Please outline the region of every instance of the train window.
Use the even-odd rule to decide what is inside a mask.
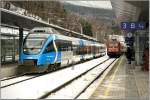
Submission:
[[[55,40],[55,41],[57,48],[58,51],[61,51],[61,41],[59,40]]]
[[[53,42],[50,42],[47,46],[44,53],[53,52],[55,51],[54,47]]]
[[[92,46],[92,51],[94,55],[96,52],[96,47],[94,46]]]
[[[92,46],[89,46],[89,50],[90,48],[89,53],[90,55],[92,52]]]
[[[88,45],[86,50],[87,52],[85,53],[89,54],[90,53],[90,49]]]
[[[43,45],[46,40],[46,38],[40,37],[42,38],[36,37],[32,37],[28,36],[24,41],[23,45],[24,43],[24,48],[42,48]]]
[[[55,40],[56,45],[58,49],[58,51],[72,51],[72,42],[71,41],[61,40]]]
[[[72,47],[73,51],[73,55],[77,55],[77,49],[78,49],[77,45],[73,45]]]
[[[24,39],[23,44],[24,53],[27,54],[38,54],[40,51],[42,47],[47,39],[48,35],[46,34],[41,34],[43,35],[39,34],[35,34],[35,33],[30,34],[32,33],[28,34],[26,38]]]
[[[87,54],[87,47],[85,45],[84,47],[80,47],[79,50],[79,54],[82,55]]]
[[[71,51],[72,49],[72,45],[70,41],[62,41],[61,47],[63,50],[61,51]]]
[[[75,55],[79,55],[80,53],[79,45],[73,45],[73,49],[72,47],[73,51],[74,56]]]
[[[82,55],[83,50],[81,49],[84,47],[79,47],[79,55]]]

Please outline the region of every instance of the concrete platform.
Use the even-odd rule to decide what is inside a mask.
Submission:
[[[124,57],[122,61],[119,62],[118,66],[115,66],[112,70],[106,77],[103,82],[99,85],[95,92],[94,92],[90,98],[91,99],[109,99],[107,100],[113,99],[136,100],[148,100],[149,94],[148,90],[149,84],[149,73],[147,72],[141,71],[141,66],[135,66],[134,63],[130,64],[127,64],[127,61],[125,57]]]
[[[7,64],[1,65],[0,71],[1,71],[0,79],[1,78],[2,79],[3,78],[15,76],[17,74],[18,64],[16,63],[12,64]]]

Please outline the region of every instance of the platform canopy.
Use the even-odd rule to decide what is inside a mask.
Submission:
[[[96,42],[96,39],[94,38],[80,33],[67,29],[64,28],[53,24],[49,24],[49,23],[44,21],[35,19],[31,17],[25,16],[12,11],[1,8],[0,7],[1,13],[1,23],[3,24],[15,26],[28,29],[31,29],[35,27],[50,27],[60,30],[70,33],[73,37],[74,36],[81,38],[80,37],[91,40],[95,40]]]
[[[121,23],[119,22],[132,21],[143,21],[148,22],[149,18],[149,1],[147,0],[138,1],[132,0],[111,0],[112,7],[115,12],[116,16],[116,18],[119,25]]]

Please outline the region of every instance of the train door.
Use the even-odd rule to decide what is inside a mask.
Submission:
[[[48,64],[55,64],[57,61],[58,56],[58,52],[56,51],[55,46],[53,41],[49,42],[44,51],[42,57],[41,55],[41,60],[40,58],[41,63]]]
[[[58,45],[59,50],[61,53],[61,66],[65,66],[72,63],[73,52],[72,51],[72,42],[71,41],[63,40],[57,40],[56,45]]]
[[[73,63],[79,62],[80,60],[80,55],[79,50],[80,46],[79,45],[79,41],[73,41],[72,44],[73,57]]]
[[[79,40],[79,49],[80,59],[81,61],[85,59],[85,52],[84,54],[85,42],[83,40]]]

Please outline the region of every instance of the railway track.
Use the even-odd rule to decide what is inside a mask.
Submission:
[[[18,75],[6,78],[2,79],[0,79],[1,83],[1,87],[0,88],[8,87],[9,86],[23,82],[28,80],[44,75],[49,73],[41,73],[41,75],[29,75],[25,73],[22,74]],[[66,68],[71,67],[72,66],[66,66],[61,68],[48,72],[51,73],[52,73],[56,71],[62,70]],[[81,64],[81,62],[80,62],[76,64]]]
[[[41,76],[41,78],[39,78],[36,76],[34,76],[38,78],[31,78],[30,80],[21,82],[22,83],[18,82],[20,83],[17,82],[17,84],[10,85],[6,87],[6,86],[2,88],[1,89],[1,95],[2,93],[1,97],[3,98],[27,98],[25,99],[29,98],[29,99],[33,98],[31,99],[36,98],[34,99],[39,98],[45,98],[50,95],[50,94],[58,91],[64,87],[65,86],[66,86],[71,83],[75,80],[91,71],[93,69],[102,64],[108,60],[108,58],[106,59],[104,59],[100,61],[99,57],[95,62],[97,61],[101,62],[97,64],[92,66],[91,68],[85,70],[83,67],[84,71],[80,72],[80,74],[76,75],[75,75],[69,79],[65,80],[67,79],[62,80],[61,83],[57,83],[55,83],[55,81],[57,82],[57,79],[54,78],[55,77],[52,77],[55,73],[50,74]],[[30,95],[30,94],[28,95],[24,93],[27,92],[28,94],[28,92],[23,90],[20,86],[22,85],[26,86],[26,84],[31,84],[35,83],[32,81],[37,81],[37,79],[39,83],[37,84],[41,84],[40,83],[42,84],[40,85],[45,84],[46,80],[47,82],[49,81],[51,82],[51,84],[56,85],[48,89],[44,89],[46,90],[42,89],[39,94],[40,95],[36,95],[36,93],[34,95],[34,91],[31,92],[33,93]],[[5,92],[10,90],[11,91],[11,96],[10,97],[8,92],[7,95]],[[18,97],[17,92],[17,91],[23,91],[22,93],[18,93],[21,95]],[[59,74],[62,70],[58,71],[57,70],[56,74]],[[43,78],[47,77],[49,76],[49,78],[47,80]],[[64,70],[68,69],[69,70],[70,70],[70,66],[69,68],[63,69]],[[15,90],[16,94],[14,93],[12,93],[13,90],[14,92]],[[80,63],[78,67],[82,66],[81,65]],[[31,86],[30,88],[27,89],[27,90],[29,89],[30,92],[30,89],[31,88],[32,88]],[[73,68],[76,69],[77,69],[77,67]],[[77,73],[75,72],[71,74]],[[53,81],[51,81],[49,80],[53,80]],[[45,88],[45,86],[42,87]],[[39,91],[38,88],[37,91]],[[93,61],[88,61],[91,62]],[[42,80],[44,81],[39,81]],[[83,64],[84,66],[84,63]],[[55,80],[54,82],[54,80],[55,79]],[[34,88],[34,85],[33,87]],[[33,89],[32,89],[33,90],[35,90]],[[35,91],[36,92],[36,89]]]
[[[15,77],[7,79],[1,81],[1,88],[0,86],[1,90],[3,88],[9,87],[9,86],[17,84],[28,80],[33,79],[42,75],[37,75],[33,76],[32,74],[32,76],[26,75],[25,76],[23,75],[21,76]]]
[[[59,87],[61,88],[57,90],[57,91],[49,93],[50,94],[45,95],[45,97],[41,97],[40,99],[62,99],[60,98],[69,99],[76,99],[94,82],[104,73],[102,72],[105,72],[109,66],[113,66],[116,62],[117,61],[119,60],[117,59],[110,59],[101,64],[97,66],[90,70],[89,71],[88,73],[84,73],[81,77],[79,77],[75,80],[74,80],[71,82],[62,87]],[[103,65],[104,67],[101,70],[101,68]],[[71,90],[71,95],[70,93]]]
[[[70,80],[67,82],[63,84],[55,89],[44,95],[39,98],[39,99],[43,99],[50,95],[50,94],[54,93],[58,91],[64,87],[65,87],[70,84],[74,81],[75,81],[79,78],[85,75],[89,72],[94,69],[98,66],[104,63],[110,59],[108,59],[104,60],[104,61],[100,63],[88,70],[79,75],[71,80]]]
[[[30,75],[26,74],[28,75],[24,74],[16,76],[14,76],[3,79],[0,80],[1,82],[1,87],[0,88],[4,88],[9,86],[17,84],[28,80],[42,76],[46,74],[52,73],[56,71],[62,70],[68,67],[72,67],[70,66],[65,66],[67,67],[63,67],[58,70],[53,70],[53,72],[45,73],[34,75]],[[78,64],[80,64],[79,62]]]
[[[8,77],[6,78],[0,79],[1,82],[4,81],[16,78],[23,76],[24,74],[23,75],[15,76]]]
[[[84,90],[82,90],[76,95],[74,99],[76,99],[81,96],[79,95],[82,95],[82,92],[83,94],[85,90],[89,88],[89,86],[95,82],[107,69],[109,67],[112,65],[113,66],[118,60],[119,59],[114,59],[102,72],[98,73],[98,75],[94,78],[92,78],[94,79],[90,81],[89,84],[86,85],[83,89]],[[97,68],[96,70],[98,70]]]

